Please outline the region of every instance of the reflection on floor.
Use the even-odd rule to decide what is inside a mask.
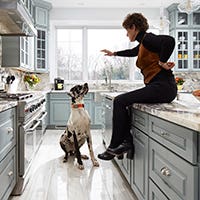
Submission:
[[[59,145],[59,139],[63,130],[47,130],[40,148],[37,154],[36,158],[33,162],[33,166],[31,170],[32,175],[28,184],[27,185],[23,195],[16,197],[11,197],[11,200],[73,200],[77,199],[82,200],[136,200],[127,183],[121,176],[115,165],[110,161],[102,161],[98,159],[100,167],[93,167],[91,160],[83,160],[85,168],[84,170],[79,170],[74,164],[73,159],[71,156],[66,164],[62,162],[64,154]],[[96,155],[100,152],[104,151],[104,147],[102,144],[102,140],[101,133],[96,130],[92,130],[93,146]],[[81,152],[89,155],[86,143],[81,149]]]

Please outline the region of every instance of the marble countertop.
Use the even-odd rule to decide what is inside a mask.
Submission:
[[[179,96],[179,100],[175,99],[174,101],[170,103],[153,104],[149,104],[143,103],[145,104],[139,103],[135,103],[134,102],[133,107],[140,110],[155,116],[185,127],[200,132],[200,101],[193,96],[192,94],[184,93],[180,93]],[[112,99],[122,93],[102,93],[102,95]]]
[[[4,100],[0,100],[0,112],[4,111],[13,107],[17,106],[17,101],[10,101]]]

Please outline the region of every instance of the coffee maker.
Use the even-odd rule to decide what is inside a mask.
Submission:
[[[55,78],[54,81],[54,86],[55,90],[63,90],[64,88],[64,79],[62,79],[58,77],[59,78]]]

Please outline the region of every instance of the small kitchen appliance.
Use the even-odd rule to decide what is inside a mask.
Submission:
[[[54,86],[55,90],[63,90],[64,88],[64,80],[60,78],[55,78],[54,81]]]

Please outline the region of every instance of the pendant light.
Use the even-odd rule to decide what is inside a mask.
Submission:
[[[191,13],[198,10],[199,8],[200,10],[200,1],[198,0],[183,0],[180,4],[179,2],[178,9],[180,12],[184,12],[188,14],[192,14]]]

